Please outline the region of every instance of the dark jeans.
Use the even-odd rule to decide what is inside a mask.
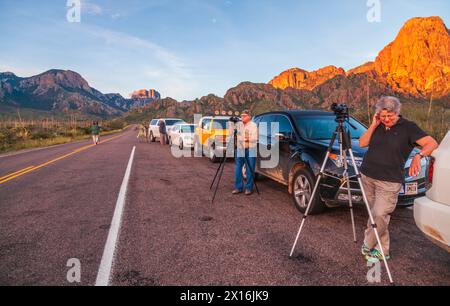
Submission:
[[[256,161],[256,157],[250,157],[250,153],[249,149],[245,149],[245,155],[249,164],[246,164],[245,157],[238,157],[236,152],[235,155],[235,189],[243,191],[243,176],[242,171],[244,164],[246,167],[246,183],[245,190],[249,191],[253,191],[253,178],[255,169]],[[250,170],[249,165],[251,168]]]

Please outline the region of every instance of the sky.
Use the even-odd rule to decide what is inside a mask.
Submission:
[[[450,23],[450,1],[442,0],[242,0],[81,0],[80,22],[74,22],[68,12],[72,6],[67,6],[68,0],[0,0],[0,72],[10,71],[21,77],[27,77],[52,69],[72,70],[81,74],[91,86],[105,93],[120,93],[127,98],[134,90],[155,88],[165,97],[171,97],[180,101],[198,98],[212,93],[222,97],[228,89],[244,81],[266,83],[286,69],[296,67],[311,71],[329,65],[339,66],[347,70],[374,60],[383,47],[393,40],[402,26],[409,18],[425,16],[440,16],[448,27]]]

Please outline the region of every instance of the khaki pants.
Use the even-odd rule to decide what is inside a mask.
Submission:
[[[391,215],[395,209],[398,199],[398,195],[401,190],[402,184],[383,181],[378,180],[362,175],[362,182],[369,204],[372,213],[375,221],[385,255],[390,255],[390,241],[388,228]],[[380,249],[377,243],[376,237],[371,225],[370,219],[369,219],[365,235],[364,243],[367,247],[372,248]]]

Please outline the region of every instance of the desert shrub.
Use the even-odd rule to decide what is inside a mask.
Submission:
[[[125,127],[125,123],[124,120],[120,119],[116,119],[111,121],[110,121],[103,126],[104,129],[111,130],[117,130],[122,129]]]
[[[41,130],[36,130],[31,133],[31,137],[30,138],[35,140],[42,139],[49,139],[54,137],[55,135],[55,134],[49,131]]]

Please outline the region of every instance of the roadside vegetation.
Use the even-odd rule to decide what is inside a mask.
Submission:
[[[32,148],[42,147],[66,143],[79,140],[88,139],[90,136],[90,128],[92,121],[82,120],[84,121],[70,120],[56,120],[52,119],[24,120],[19,119],[15,120],[4,120],[0,121],[0,153]],[[126,127],[124,120],[119,119],[108,121],[102,121],[98,120],[101,127],[102,135],[106,135],[120,131]]]

